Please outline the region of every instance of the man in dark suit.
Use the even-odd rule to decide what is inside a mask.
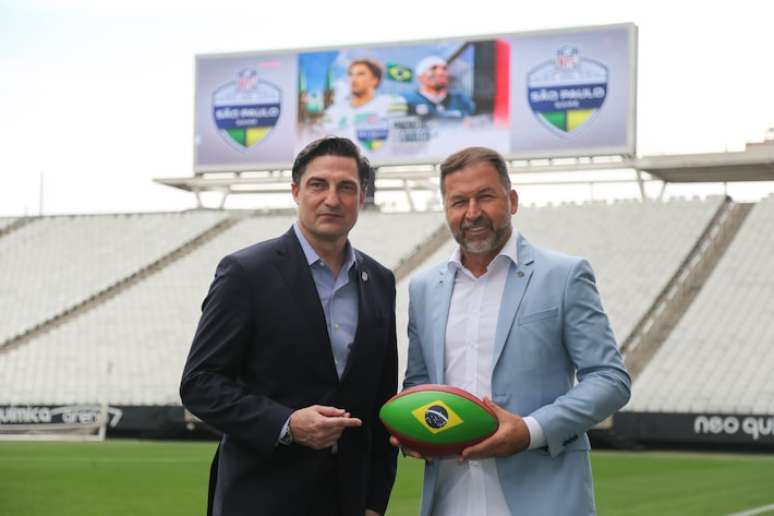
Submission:
[[[347,237],[363,204],[371,167],[352,142],[342,138],[326,138],[313,142],[299,153],[292,168],[292,193],[298,208],[298,220],[286,234],[228,255],[220,263],[202,309],[202,314],[183,374],[180,395],[188,410],[224,433],[211,467],[208,514],[219,516],[250,515],[383,515],[396,472],[396,454],[378,417],[379,407],[397,391],[397,359],[395,325],[395,279],[391,272],[350,245]]]

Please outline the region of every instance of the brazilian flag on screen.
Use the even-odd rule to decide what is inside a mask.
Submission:
[[[392,63],[387,63],[386,70],[386,75],[388,79],[396,82],[400,82],[407,83],[413,81],[413,72],[411,68],[400,64]]]

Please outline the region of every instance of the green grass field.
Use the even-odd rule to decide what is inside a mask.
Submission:
[[[59,516],[187,516],[204,514],[208,469],[215,445],[211,443],[182,443],[114,440],[101,443],[0,443],[0,516],[39,516],[55,514]],[[601,515],[720,515],[741,511],[774,503],[774,456],[683,453],[650,453],[594,452],[592,456],[598,509]],[[401,459],[398,477],[388,515],[417,515],[421,480],[421,465],[417,460]]]

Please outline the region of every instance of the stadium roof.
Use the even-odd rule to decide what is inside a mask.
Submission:
[[[592,171],[620,169],[631,169],[648,174],[665,183],[714,183],[752,181],[774,181],[774,139],[768,139],[762,143],[748,144],[744,151],[716,153],[673,155],[658,155],[635,158],[611,156],[512,161],[511,173],[526,173]],[[289,170],[281,171],[266,171],[198,174],[192,177],[156,178],[156,182],[195,193],[198,199],[200,193],[209,191],[220,192],[223,196],[221,206],[229,194],[244,193],[285,193],[290,179]],[[410,188],[437,189],[437,183],[431,182],[439,175],[434,165],[415,166],[390,167],[379,170],[378,180],[402,180],[402,186],[398,184],[380,185],[379,190],[405,190]],[[602,182],[619,182],[608,180]]]
[[[745,151],[720,153],[679,155],[649,156],[638,159],[635,163],[635,168],[645,172],[665,182],[674,183],[701,182],[765,181],[774,181],[774,141],[766,144],[749,145]]]

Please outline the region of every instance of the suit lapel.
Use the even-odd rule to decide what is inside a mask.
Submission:
[[[533,250],[529,243],[519,234],[517,240],[517,264],[511,264],[508,273],[504,290],[497,323],[493,361],[493,372],[503,350],[515,317],[524,296],[533,272]]]
[[[431,317],[432,325],[431,334],[433,340],[429,343],[432,347],[432,353],[434,364],[434,376],[430,376],[433,383],[444,383],[445,350],[446,330],[452,293],[454,284],[456,271],[450,271],[448,267],[444,265],[440,269],[438,281],[432,286],[433,290],[429,297],[430,300],[438,300],[431,307]]]
[[[288,291],[299,308],[299,323],[307,325],[309,330],[307,334],[311,348],[309,355],[313,364],[322,369],[325,374],[338,379],[323,309],[310,269],[300,244],[292,228],[280,238],[280,242],[275,250],[278,258],[276,265],[284,281],[288,287]]]

